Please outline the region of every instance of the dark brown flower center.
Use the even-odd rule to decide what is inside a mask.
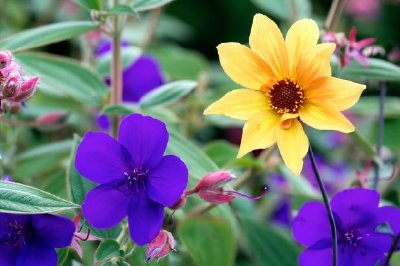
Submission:
[[[275,84],[269,92],[270,100],[270,105],[273,110],[278,114],[291,113],[293,114],[298,112],[298,111],[302,106],[305,99],[303,90],[300,85],[294,82],[289,79],[284,79],[279,81]]]

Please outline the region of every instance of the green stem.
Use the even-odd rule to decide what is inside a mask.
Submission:
[[[328,31],[332,31],[336,25],[340,18],[344,8],[345,8],[347,1],[348,0],[333,0],[328,14],[325,22],[325,26],[327,30]]]
[[[376,147],[376,155],[379,159],[381,156],[381,152],[383,139],[384,125],[384,110],[385,98],[387,89],[386,86],[386,82],[382,81],[381,81],[379,85],[380,94],[379,101],[379,105],[378,126],[377,142]],[[380,176],[380,172],[379,165],[375,164],[374,171],[373,189],[378,189],[378,187]]]
[[[113,27],[114,27],[112,35],[112,50],[111,75],[111,91],[110,104],[117,105],[122,102],[122,70],[121,49],[120,45],[121,39],[121,33],[122,29],[121,28],[119,19],[120,19],[118,15],[113,17],[114,22]],[[114,115],[112,122],[113,134],[116,135],[118,130],[119,122],[119,117]],[[114,0],[114,6],[119,5],[119,0]]]
[[[328,196],[321,178],[317,167],[311,145],[310,143],[309,150],[309,157],[311,161],[313,170],[316,178],[318,182],[323,199],[328,215],[329,220],[331,229],[332,241],[332,249],[333,261],[332,265],[337,266],[338,264],[338,250],[337,235],[337,231],[335,222],[333,214],[329,201]]]

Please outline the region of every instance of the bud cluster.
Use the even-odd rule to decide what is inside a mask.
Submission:
[[[35,91],[36,85],[39,79],[37,76],[32,77],[28,78],[23,74],[21,66],[14,61],[12,53],[4,50],[0,50],[0,113],[7,111],[19,106],[33,95]],[[4,105],[5,102],[8,105]]]

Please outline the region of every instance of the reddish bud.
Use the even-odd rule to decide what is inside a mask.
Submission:
[[[175,241],[173,235],[169,232],[165,230],[161,230],[157,236],[150,242],[146,250],[146,262],[155,259],[159,260],[163,258],[168,255],[171,251],[175,251]]]
[[[54,126],[58,126],[64,123],[66,120],[69,114],[69,113],[62,111],[53,111],[55,112],[48,113],[38,117],[36,120],[36,124],[40,126],[50,127]]]
[[[18,72],[13,72],[9,74],[7,78],[3,84],[2,89],[2,96],[5,98],[14,100],[13,99],[20,93],[21,89],[21,78]]]
[[[223,186],[232,180],[233,177],[231,173],[224,171],[217,171],[209,174],[204,177],[199,183],[194,190],[195,194],[196,193],[204,200],[211,203],[220,204],[226,203],[232,201],[235,197],[229,194],[224,191]]]
[[[7,51],[0,51],[0,69],[2,69],[10,65],[13,58],[13,56],[11,52]]]
[[[36,88],[37,83],[39,79],[40,78],[36,76],[24,82],[23,83],[21,86],[20,92],[14,99],[14,101],[19,102],[23,102],[30,98],[34,93]]]

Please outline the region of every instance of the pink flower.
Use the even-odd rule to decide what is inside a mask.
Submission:
[[[173,235],[169,232],[165,230],[161,230],[157,236],[150,242],[146,250],[146,262],[155,259],[159,260],[167,256],[171,251],[175,251],[175,241]]]
[[[353,26],[349,34],[349,39],[348,44],[346,47],[344,58],[343,66],[350,64],[350,59],[354,59],[359,62],[359,63],[365,67],[367,67],[368,63],[367,58],[363,55],[362,50],[366,47],[374,43],[375,42],[375,38],[366,38],[359,41],[356,41],[356,28],[354,27]]]

